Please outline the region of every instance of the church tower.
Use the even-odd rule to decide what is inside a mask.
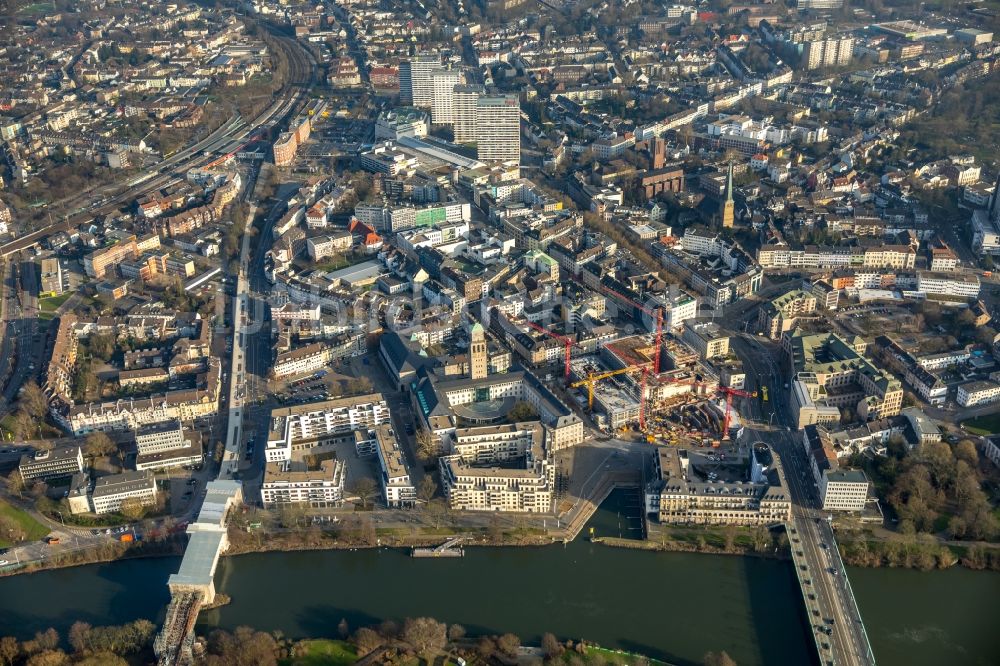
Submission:
[[[733,167],[730,161],[726,186],[726,197],[723,204],[722,217],[722,226],[725,228],[732,228],[734,224],[734,211],[733,188]]]

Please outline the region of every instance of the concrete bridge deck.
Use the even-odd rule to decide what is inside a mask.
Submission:
[[[811,633],[821,666],[875,666],[875,658],[832,531],[827,521],[805,518],[793,518],[786,525],[794,567],[804,602]]]

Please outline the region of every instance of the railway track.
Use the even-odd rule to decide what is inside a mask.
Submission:
[[[137,180],[133,179],[126,190],[108,199],[102,206],[67,216],[65,220],[50,225],[0,246],[0,257],[5,257],[33,246],[51,234],[68,230],[94,216],[113,213],[123,205],[154,191],[180,182],[185,178],[174,174],[205,166],[216,160],[219,151],[237,142],[244,142],[253,134],[282,124],[306,98],[315,83],[317,65],[300,45],[296,44],[294,39],[275,33],[275,38],[288,57],[290,88],[282,99],[276,101],[248,124],[238,117],[230,119],[206,139],[165,159],[156,170]]]

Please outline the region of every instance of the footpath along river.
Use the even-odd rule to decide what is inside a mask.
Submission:
[[[640,652],[681,665],[699,664],[705,651],[725,649],[742,666],[811,664],[805,615],[790,563],[756,558],[679,553],[657,553],[613,548],[590,543],[583,537],[572,544],[537,548],[468,548],[464,558],[414,559],[399,550],[324,551],[254,554],[221,560],[216,587],[232,597],[232,604],[201,615],[198,631],[247,625],[268,631],[277,629],[289,636],[334,636],[343,617],[352,628],[390,618],[426,615],[465,626],[470,634],[514,632],[527,641],[537,641],[542,632],[595,641],[605,646]],[[1000,574],[955,569],[925,573],[892,569],[849,569],[879,666],[984,665],[1000,664],[1000,634],[994,627],[1000,604]],[[143,617],[159,622],[167,600],[166,579],[179,566],[177,557],[101,564],[0,579],[0,635],[28,636],[51,625],[64,633],[76,619],[96,624],[115,624]],[[592,520],[597,534],[635,536],[639,521],[625,516],[635,501],[620,495],[612,497]]]

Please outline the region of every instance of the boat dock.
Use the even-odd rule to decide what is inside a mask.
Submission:
[[[456,547],[465,537],[456,537],[435,548],[417,547],[413,548],[411,552],[411,556],[417,558],[456,557],[464,557],[464,549],[460,547]]]

